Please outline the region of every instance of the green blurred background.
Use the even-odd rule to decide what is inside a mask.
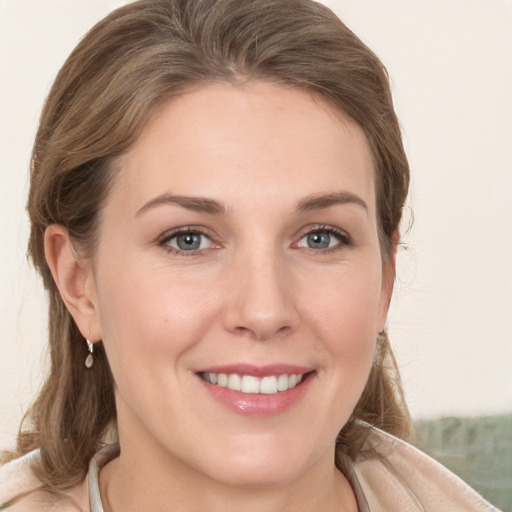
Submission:
[[[434,420],[415,421],[416,438],[415,443],[421,450],[430,455],[459,476],[489,501],[504,512],[512,512],[512,414],[503,415],[465,418],[457,417],[450,417]]]

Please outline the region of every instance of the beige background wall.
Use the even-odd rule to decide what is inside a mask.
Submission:
[[[399,254],[399,276],[390,319],[390,331],[400,364],[410,404],[415,417],[461,414],[472,415],[512,411],[512,97],[512,0],[333,0],[325,2],[385,61],[392,77],[396,104],[402,122],[413,173],[411,204],[415,219],[413,231],[404,236],[409,248]],[[55,73],[80,36],[100,17],[124,1],[104,0],[0,0],[0,448],[11,443],[23,410],[39,384],[45,364],[45,304],[40,285],[26,263],[24,255],[28,224],[24,212],[29,154],[41,105]]]

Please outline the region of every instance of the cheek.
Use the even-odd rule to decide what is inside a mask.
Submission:
[[[137,371],[143,371],[139,361],[152,361],[148,368],[153,368],[158,361],[169,361],[174,359],[200,339],[209,324],[203,320],[211,315],[216,302],[208,293],[208,287],[198,286],[198,282],[187,282],[166,270],[119,260],[119,264],[115,269],[109,266],[102,269],[98,279],[102,286],[99,290],[98,298],[103,339],[113,371],[123,371],[122,366],[129,363]]]
[[[317,340],[321,340],[316,344],[325,350],[325,378],[333,387],[332,392],[341,395],[344,401],[340,406],[340,412],[348,408],[345,413],[354,406],[362,392],[372,365],[379,327],[381,295],[381,275],[379,271],[369,272],[367,266],[365,271],[359,272],[355,271],[339,276],[331,281],[330,293],[318,294],[312,297],[309,309],[311,317],[310,323]]]
[[[377,270],[370,272],[367,267],[358,272],[357,268],[337,276],[331,276],[329,282],[324,283],[327,293],[319,293],[312,296],[309,308],[315,319],[316,328],[325,338],[330,340],[331,349],[336,352],[341,351],[351,351],[355,354],[365,350],[366,340],[376,340],[381,312],[381,274]]]
[[[316,351],[318,360],[322,362],[318,376],[318,383],[325,398],[312,406],[312,416],[325,426],[324,439],[333,439],[347,422],[364,390],[373,362],[377,336],[380,294],[380,272],[368,272],[368,267],[359,272],[355,266],[351,266],[351,272],[343,272],[336,276],[331,276],[331,281],[322,283],[329,292],[312,294],[309,303],[302,316],[309,325],[309,339],[314,341],[309,345]],[[317,284],[321,282],[318,275]]]

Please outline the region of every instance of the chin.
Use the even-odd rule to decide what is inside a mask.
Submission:
[[[219,482],[225,485],[247,488],[276,488],[287,485],[297,480],[313,466],[317,459],[316,454],[307,449],[303,442],[293,446],[283,441],[268,443],[264,446],[248,443],[244,450],[230,448],[224,451],[225,455],[222,459],[222,463],[218,465],[218,460],[212,461],[208,472]],[[334,455],[329,451],[328,455],[334,461]]]
[[[222,467],[214,472],[216,480],[221,483],[232,487],[251,488],[255,489],[274,488],[278,488],[289,484],[297,479],[302,473],[302,467],[294,464],[285,463],[287,464],[278,463],[274,460],[260,460],[256,461],[240,460],[234,461],[226,460]]]

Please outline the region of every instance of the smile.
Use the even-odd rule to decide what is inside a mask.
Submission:
[[[203,380],[218,387],[227,388],[233,391],[237,391],[248,394],[260,394],[271,395],[291,389],[297,386],[303,380],[303,374],[284,374],[264,376],[260,378],[252,375],[246,375],[221,373],[201,372],[200,375]]]

